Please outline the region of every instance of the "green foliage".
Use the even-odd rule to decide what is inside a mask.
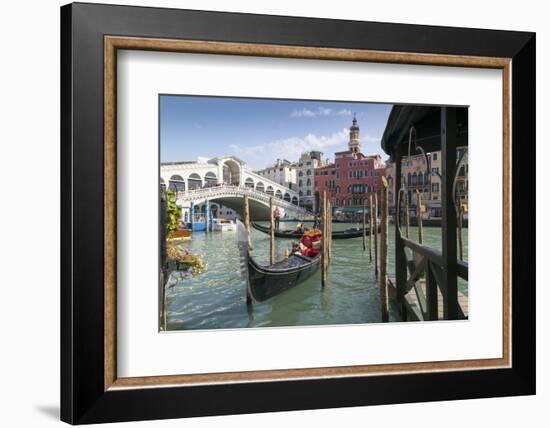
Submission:
[[[167,234],[178,230],[181,218],[182,210],[176,204],[176,193],[172,191],[168,190],[167,193],[167,229],[166,227]]]

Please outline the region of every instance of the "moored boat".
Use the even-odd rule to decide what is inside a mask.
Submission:
[[[363,228],[351,228],[346,230],[338,231],[332,231],[332,239],[346,239],[355,238],[363,236]],[[302,236],[302,232],[295,230],[279,230],[274,230],[274,235],[277,237],[294,239],[298,239]],[[261,225],[257,223],[252,223],[252,225],[255,229],[267,234],[271,233],[270,232],[270,227]],[[370,233],[370,229],[368,226],[366,230],[367,237]]]
[[[301,283],[313,275],[319,270],[321,259],[320,253],[318,250],[318,245],[312,245],[308,248],[304,248],[305,252],[311,256],[307,256],[297,251],[294,252],[283,260],[266,266],[260,264],[256,261],[251,253],[248,233],[240,221],[237,226],[239,247],[241,254],[242,265],[247,284],[247,293],[254,300],[260,302],[265,301]],[[319,236],[316,243],[320,245]]]
[[[230,220],[218,218],[214,218],[212,222],[212,230],[215,231],[220,231],[224,232],[229,231],[235,231],[236,229],[236,223]]]

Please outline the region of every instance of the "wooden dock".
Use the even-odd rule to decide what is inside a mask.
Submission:
[[[404,296],[405,308],[407,313],[406,319],[413,321],[422,321],[424,318],[422,308],[419,297],[413,286]],[[400,312],[399,305],[395,304],[397,297],[396,283],[395,278],[389,278],[388,283],[388,291],[390,299],[394,306]],[[467,296],[460,292],[458,292],[458,302],[464,316],[462,319],[467,319],[469,312],[469,301]],[[438,306],[438,320],[445,320],[443,310],[444,307],[442,294],[438,287],[437,296]],[[418,280],[418,288],[426,295],[426,282],[423,280]],[[403,314],[399,316],[403,319]]]

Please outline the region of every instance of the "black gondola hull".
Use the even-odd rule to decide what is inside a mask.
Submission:
[[[248,257],[248,283],[249,293],[255,301],[262,302],[267,300],[303,282],[314,274],[319,270],[320,262],[320,256],[311,259],[306,257],[293,255],[289,258],[289,262],[296,262],[294,267],[284,268],[284,263],[278,263],[271,266],[262,266],[256,263],[250,255]]]
[[[363,228],[359,229],[349,229],[341,231],[332,231],[332,239],[346,239],[362,237],[363,235]],[[274,237],[293,239],[300,239],[304,233],[298,231],[294,231],[274,230]],[[269,234],[270,232],[270,227],[263,226],[256,223],[252,223],[252,225],[255,229],[264,233]],[[370,228],[366,228],[365,232],[366,236],[370,236]]]

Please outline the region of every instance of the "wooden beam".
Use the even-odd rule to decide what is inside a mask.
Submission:
[[[444,319],[458,319],[459,313],[458,303],[457,272],[456,265],[457,261],[456,222],[457,218],[454,201],[453,188],[456,165],[456,144],[457,134],[456,109],[451,107],[441,107],[441,194],[442,216],[442,238],[443,274],[441,288],[443,299],[443,311]]]
[[[382,322],[389,322],[388,303],[388,293],[387,289],[388,277],[388,271],[387,273],[388,263],[387,259],[388,253],[387,251],[388,247],[388,227],[387,223],[388,209],[388,186],[386,178],[382,176],[381,181],[382,185],[381,194],[381,214],[380,237],[380,268],[379,287],[381,303],[381,316]]]
[[[395,266],[396,278],[397,302],[403,320],[406,320],[407,314],[406,306],[404,297],[407,277],[407,272],[406,257],[403,243],[398,226],[400,221],[399,217],[400,217],[398,208],[400,199],[400,190],[402,181],[401,174],[402,169],[401,166],[402,156],[400,147],[395,151],[395,163],[396,167],[395,182],[395,197],[396,203],[395,208],[395,226],[394,230],[395,236]]]
[[[275,227],[274,220],[274,214],[273,209],[274,211],[273,202],[273,197],[271,196],[269,200],[270,214],[270,265],[274,264],[275,262],[275,256],[274,235],[274,231]]]

